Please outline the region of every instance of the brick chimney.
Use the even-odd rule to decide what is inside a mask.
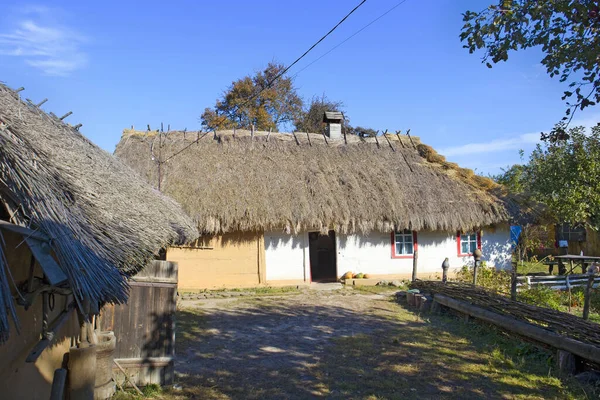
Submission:
[[[342,112],[325,112],[323,118],[323,122],[327,123],[326,134],[329,138],[334,140],[342,138],[342,123],[344,118]]]

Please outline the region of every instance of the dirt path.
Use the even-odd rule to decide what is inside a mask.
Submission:
[[[210,384],[225,384],[235,391],[235,385],[242,390],[250,389],[252,393],[245,393],[250,397],[261,397],[256,388],[257,380],[261,380],[262,394],[289,389],[290,381],[299,379],[306,384],[302,393],[297,393],[299,398],[304,398],[309,394],[318,395],[321,388],[312,370],[320,362],[326,348],[334,338],[355,336],[391,328],[394,304],[389,301],[392,294],[358,294],[351,291],[322,292],[316,291],[306,291],[298,294],[247,298],[192,300],[181,302],[179,319],[180,331],[187,334],[178,336],[178,349],[176,370],[185,376],[202,376]],[[235,383],[227,382],[232,375],[236,376]],[[198,316],[202,316],[201,326],[197,326]]]
[[[424,321],[415,314],[392,300],[393,293],[371,294],[347,290],[323,292],[309,290],[304,292],[279,296],[263,296],[181,301],[178,320],[176,371],[181,388],[165,394],[170,399],[264,399],[349,398],[372,399],[405,398],[433,399],[442,398],[574,398],[560,380],[549,376],[548,363],[550,355],[528,345],[516,345],[514,340],[494,331],[447,317],[431,317]]]

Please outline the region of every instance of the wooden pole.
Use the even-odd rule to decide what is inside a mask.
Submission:
[[[64,400],[64,395],[66,383],[67,373],[67,369],[61,368],[55,370],[51,389],[50,400]]]
[[[583,310],[583,317],[584,321],[589,319],[589,315],[591,298],[592,290],[594,282],[595,275],[593,274],[589,274],[588,281],[587,285],[585,289],[584,307]]]
[[[415,250],[413,256],[413,261],[412,278],[413,283],[417,278],[417,266],[418,256],[418,252],[419,251]]]
[[[511,300],[516,301],[517,295],[517,270],[518,264],[517,260],[512,262],[511,281]]]
[[[478,266],[478,261],[474,261],[473,281],[473,285],[476,286],[477,284]]]

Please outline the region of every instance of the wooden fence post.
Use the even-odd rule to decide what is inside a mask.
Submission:
[[[512,262],[511,283],[511,300],[516,301],[517,295],[517,267],[518,263],[515,261]]]
[[[417,266],[418,252],[419,251],[415,250],[413,256],[413,263],[412,278],[413,283],[417,278]]]
[[[591,298],[592,290],[595,278],[595,274],[589,274],[589,276],[587,284],[585,291],[584,305],[583,312],[583,319],[588,321],[589,317],[590,304]]]

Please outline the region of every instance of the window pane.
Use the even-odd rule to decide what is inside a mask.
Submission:
[[[461,239],[461,243],[464,242],[468,241],[468,235],[461,234],[460,239]]]
[[[476,241],[476,234],[474,233],[470,235],[470,241],[474,241],[472,242]]]
[[[469,245],[468,241],[461,241],[461,253],[465,254],[468,253],[469,253]]]
[[[472,241],[471,243],[470,241],[470,249],[469,253],[473,253],[475,251],[476,247],[476,241]]]
[[[405,231],[395,233],[395,255],[408,255],[413,254],[413,239],[412,232],[407,230],[403,230]]]

